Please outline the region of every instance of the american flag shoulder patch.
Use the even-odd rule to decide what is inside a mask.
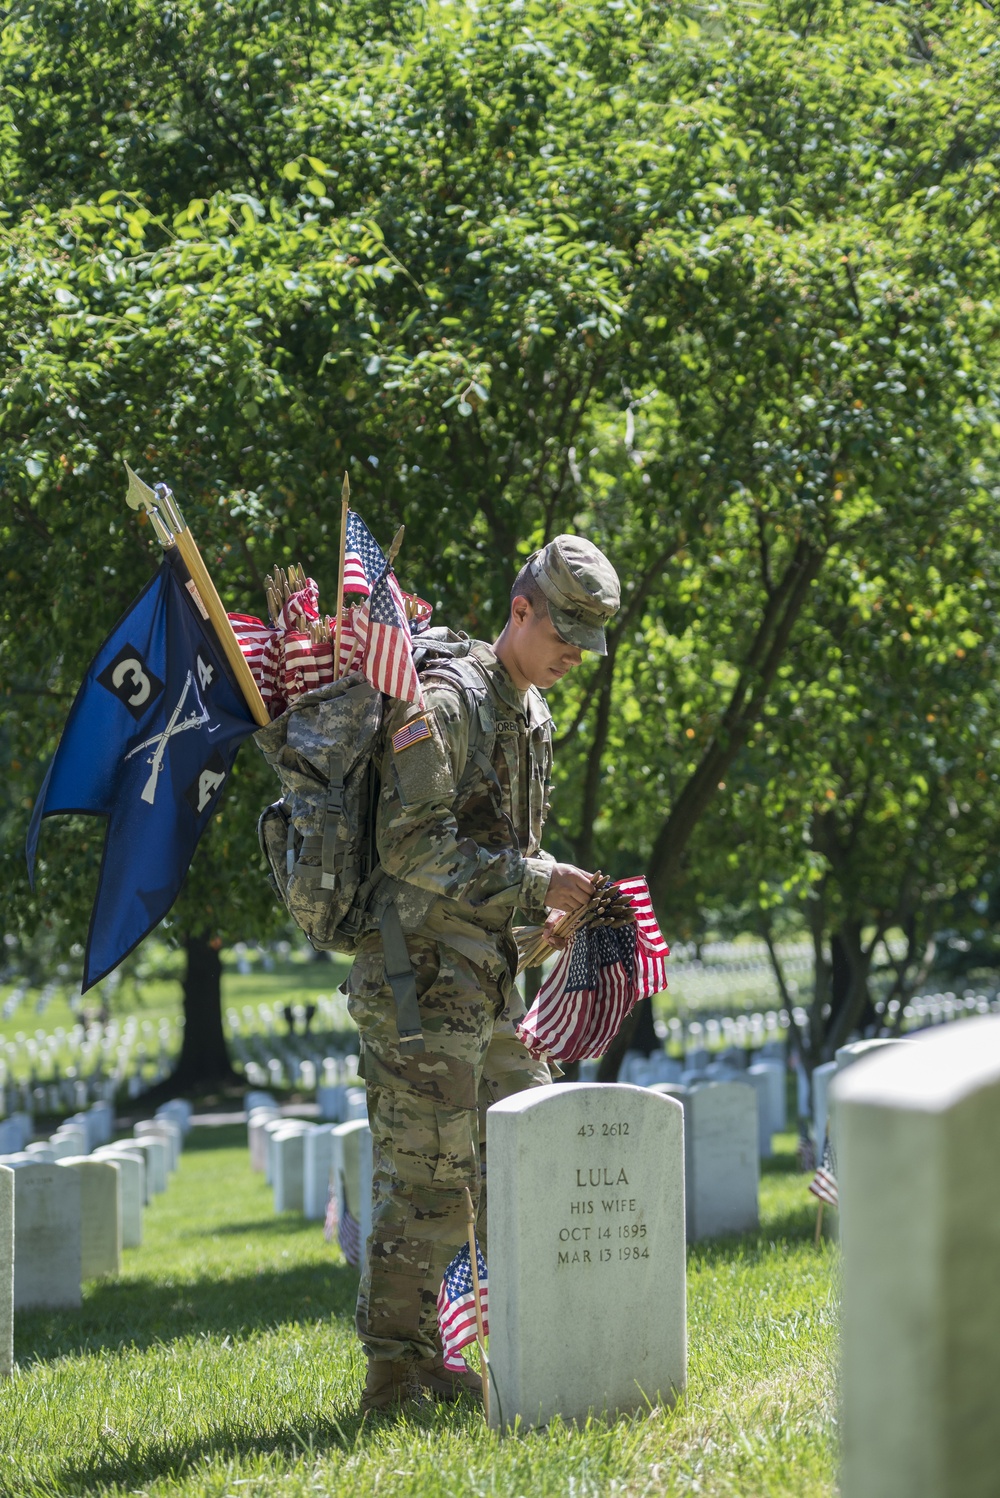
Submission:
[[[395,753],[399,753],[406,749],[423,740],[432,738],[432,734],[426,716],[422,716],[413,720],[397,731],[392,737],[392,746]]]

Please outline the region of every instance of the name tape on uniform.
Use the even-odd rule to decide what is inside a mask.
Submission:
[[[431,738],[432,734],[426,717],[418,717],[397,731],[392,737],[392,748],[397,754],[423,740]]]

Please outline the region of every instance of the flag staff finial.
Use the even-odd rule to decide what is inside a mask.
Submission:
[[[193,583],[218,641],[256,723],[264,727],[271,721],[259,689],[241,649],[223,605],[191,532],[183,518],[170,489],[159,483],[154,490],[144,483],[126,463],[129,482],[126,501],[134,509],[146,508],[163,548],[176,547]]]
[[[337,599],[335,619],[335,634],[333,668],[335,680],[340,678],[340,656],[342,629],[348,517],[349,510],[350,490],[348,474],[345,469],[341,498],[341,516]]]

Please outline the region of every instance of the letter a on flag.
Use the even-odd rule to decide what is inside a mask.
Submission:
[[[199,839],[212,814],[242,740],[256,729],[251,713],[223,665],[223,654],[186,588],[182,563],[169,552],[156,575],[110,634],[91,665],[74,701],[59,745],[35,805],[27,838],[26,855],[32,884],[41,820],[55,813],[93,814],[108,817],[103,858],[84,959],[84,991],[110,972],[168,912],[178,894]]]

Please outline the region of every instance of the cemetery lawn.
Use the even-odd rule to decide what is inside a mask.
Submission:
[[[762,1232],[689,1249],[689,1386],[678,1408],[610,1424],[598,1419],[579,1431],[558,1425],[514,1437],[490,1434],[472,1406],[438,1407],[403,1419],[360,1422],[356,1414],[363,1362],[351,1326],[358,1277],[323,1239],[321,1225],[273,1212],[270,1189],[250,1169],[243,1126],[193,1129],[170,1189],[145,1210],[143,1247],[126,1251],[120,1280],[86,1285],[82,1311],[20,1313],[15,1319],[15,1373],[0,1389],[0,1496],[38,1498],[44,1495],[179,1495],[183,1498],[308,1498],[328,1494],[451,1498],[456,1495],[717,1495],[733,1498],[804,1498],[835,1493],[836,1247],[813,1248],[814,1202],[794,1164],[792,1136],[778,1136],[787,1149],[762,1178]]]

